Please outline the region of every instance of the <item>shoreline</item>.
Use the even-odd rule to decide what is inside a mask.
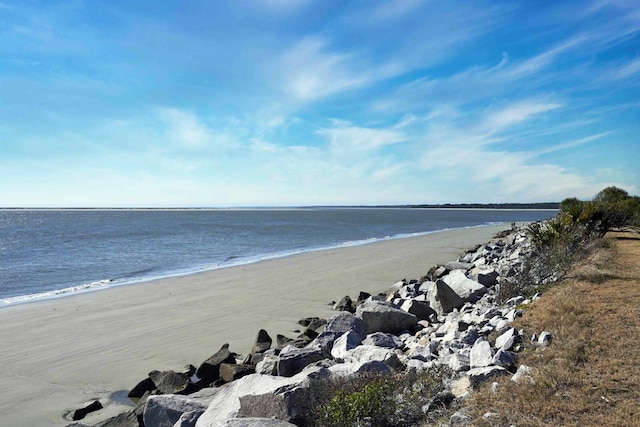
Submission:
[[[326,246],[310,247],[297,250],[286,251],[240,258],[240,262],[223,262],[211,267],[187,267],[178,270],[162,272],[146,277],[103,279],[39,293],[22,295],[0,298],[0,311],[12,306],[62,298],[124,286],[137,285],[167,279],[186,276],[242,266],[304,254],[344,248],[352,248],[394,240],[399,240],[427,236],[433,234],[451,231],[495,226],[503,223],[486,223],[484,224],[454,228],[448,228],[437,230],[372,238],[354,241],[348,241]]]
[[[381,292],[399,280],[419,278],[433,265],[453,260],[475,245],[488,242],[498,232],[508,228],[508,223],[491,226],[459,229],[400,239],[388,239],[371,244],[310,252],[238,266],[73,295],[3,307],[0,311],[0,359],[4,361],[0,373],[0,410],[5,421],[14,425],[65,425],[70,422],[62,417],[66,411],[76,409],[89,400],[108,397],[114,392],[130,388],[146,376],[150,369],[180,370],[187,364],[199,364],[227,342],[235,353],[247,354],[258,330],[264,328],[273,336],[279,334],[294,337],[298,319],[311,316],[328,317],[335,313],[327,303],[347,295],[356,296],[359,291]],[[114,404],[87,418],[86,423],[92,424],[122,411],[123,406]]]

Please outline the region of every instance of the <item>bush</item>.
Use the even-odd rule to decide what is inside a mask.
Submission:
[[[304,416],[303,425],[329,427],[344,427],[369,426],[374,427],[413,426],[435,414],[448,402],[437,394],[444,390],[443,381],[448,375],[444,368],[422,373],[399,373],[390,375],[381,373],[368,373],[336,379],[330,379],[314,386],[309,395],[312,411]]]

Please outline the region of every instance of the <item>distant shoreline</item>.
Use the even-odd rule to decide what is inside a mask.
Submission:
[[[479,204],[474,203],[460,204],[430,204],[408,205],[356,205],[334,206],[328,205],[324,206],[266,206],[244,207],[0,207],[0,211],[119,211],[213,211],[252,210],[284,210],[327,209],[465,209],[470,210],[474,209],[497,210],[559,210],[559,202],[545,202],[543,203],[501,203]]]

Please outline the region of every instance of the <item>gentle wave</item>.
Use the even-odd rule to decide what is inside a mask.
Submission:
[[[128,274],[124,277],[113,279],[107,279],[50,291],[0,299],[0,307],[5,306],[73,295],[75,294],[106,289],[111,287],[143,283],[161,279],[184,276],[192,274],[245,265],[312,252],[323,251],[335,249],[361,246],[384,241],[424,236],[459,229],[468,229],[501,224],[503,222],[487,222],[480,225],[452,228],[448,228],[423,232],[405,233],[388,236],[341,242],[337,244],[312,246],[298,249],[251,256],[229,256],[223,261],[212,265],[200,266],[169,271],[158,272],[151,274],[153,270],[142,270]]]
[[[5,305],[35,301],[36,300],[49,299],[57,297],[66,296],[73,294],[107,288],[113,281],[110,279],[107,279],[99,281],[83,284],[61,289],[58,289],[46,292],[31,294],[0,299],[0,304]]]

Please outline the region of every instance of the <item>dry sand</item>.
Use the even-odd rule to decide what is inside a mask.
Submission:
[[[112,392],[131,388],[152,370],[181,369],[188,364],[198,365],[228,341],[233,352],[247,354],[260,327],[266,329],[274,339],[277,333],[294,337],[298,319],[311,316],[329,317],[334,313],[327,304],[348,294],[354,297],[362,290],[377,294],[399,280],[421,278],[432,265],[453,260],[466,250],[477,244],[487,242],[507,224],[442,232],[418,237],[385,241],[362,246],[313,252],[241,266],[110,289],[56,299],[30,303],[0,309],[0,421],[1,425],[48,426],[67,425],[64,414],[96,398],[108,398]],[[124,410],[121,405],[112,405],[83,420],[90,425]]]

